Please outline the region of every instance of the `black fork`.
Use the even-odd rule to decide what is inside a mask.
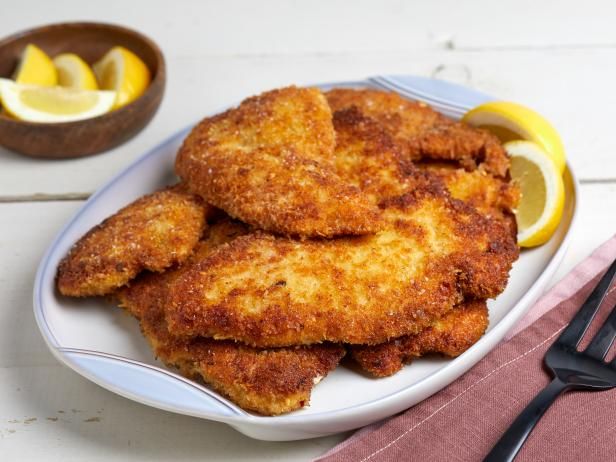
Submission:
[[[606,390],[616,387],[616,360],[606,363],[605,358],[616,336],[616,307],[612,308],[610,315],[584,351],[578,351],[577,348],[601,305],[616,275],[616,262],[615,260],[570,323],[546,353],[544,361],[554,377],[551,383],[537,395],[516,419],[496,444],[483,462],[495,462],[512,461],[537,423],[548,408],[562,392],[572,389],[582,389],[596,391]]]

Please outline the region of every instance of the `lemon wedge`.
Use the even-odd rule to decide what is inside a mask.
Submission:
[[[99,116],[111,110],[116,98],[116,93],[111,91],[78,90],[61,87],[50,87],[19,84],[7,79],[0,79],[0,96],[5,110],[14,118],[34,122],[70,122]]]
[[[74,53],[64,53],[56,56],[53,60],[58,76],[58,84],[63,87],[86,90],[97,90],[98,87],[95,76],[90,67],[84,60]]]
[[[125,105],[131,102],[137,98],[145,91],[151,80],[150,71],[143,61],[131,51],[121,46],[116,46],[107,52],[102,59],[97,62],[93,65],[93,69],[101,89],[109,90],[113,90],[117,92],[117,99],[114,107],[117,108]]]
[[[564,171],[565,165],[565,153],[562,141],[556,129],[542,116],[531,109],[515,103],[495,101],[483,104],[469,111],[463,116],[462,121],[471,125],[486,129],[492,132],[504,142],[519,139],[532,141],[539,145],[552,159],[556,164],[561,176]]]
[[[540,245],[548,241],[560,222],[563,212],[565,196],[563,180],[558,167],[552,158],[535,142],[518,140],[505,143],[504,147],[511,158],[511,164],[510,171],[512,179],[520,185],[521,195],[520,202],[516,211],[516,219],[518,226],[518,242],[521,247],[531,247]]]
[[[20,62],[14,74],[13,78],[17,83],[26,84],[30,84],[46,86],[53,86],[57,84],[57,76],[56,69],[51,60],[40,48],[32,44],[28,44],[22,53]]]

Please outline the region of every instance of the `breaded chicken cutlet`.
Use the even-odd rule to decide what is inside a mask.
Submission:
[[[266,231],[305,237],[368,234],[379,228],[378,210],[366,200],[357,188],[347,184],[337,176],[331,164],[335,141],[331,112],[324,96],[318,89],[290,87],[268,92],[245,100],[240,106],[213,117],[206,118],[194,128],[183,143],[176,160],[176,172],[192,190],[200,195],[209,203],[224,210],[231,216]]]
[[[464,302],[442,318],[435,321],[428,327],[417,334],[404,336],[379,345],[365,345],[351,346],[350,351],[351,357],[359,364],[362,369],[376,377],[385,377],[395,374],[407,363],[426,354],[438,353],[450,357],[459,356],[473,345],[483,336],[488,325],[488,312],[486,300],[474,300],[468,302]]]
[[[315,343],[326,341],[356,344],[378,344],[403,335],[416,334],[465,298],[489,298],[498,295],[505,287],[511,265],[518,255],[518,248],[508,228],[498,221],[481,215],[473,207],[452,198],[440,182],[427,172],[413,168],[398,150],[399,143],[356,108],[334,118],[338,138],[335,157],[339,175],[359,188],[378,205],[383,216],[384,229],[370,236],[299,241],[258,232],[243,236],[214,252],[193,269],[185,273],[171,284],[166,313],[169,328],[178,335],[235,339],[254,346],[267,347]]]
[[[489,132],[456,122],[437,112],[425,104],[408,100],[395,93],[369,89],[334,89],[325,93],[332,112],[355,107],[366,116],[373,119],[392,137],[401,145],[404,157],[410,161],[429,160],[454,162],[468,170],[479,168],[498,177],[506,177],[509,166],[509,160],[499,140]]]
[[[447,157],[448,162],[433,160],[443,156],[434,155],[431,147],[417,151],[417,139],[425,141],[424,134],[442,124],[459,126],[451,132],[463,137],[458,143],[466,144],[465,140],[472,135],[485,140],[484,132],[447,119],[425,105],[408,101],[398,95],[372,90],[344,90],[331,90],[326,94],[334,112],[334,124],[337,134],[338,167],[355,175],[354,184],[360,183],[362,191],[370,192],[376,189],[381,196],[395,192],[391,190],[392,164],[408,173],[417,168],[427,171],[433,177],[441,181],[453,197],[472,206],[483,216],[500,222],[510,230],[513,240],[518,230],[513,212],[519,200],[519,188],[508,180],[509,160],[503,149],[490,143],[489,155],[482,154],[480,150],[462,149],[462,153],[474,156],[472,162],[458,151]],[[378,345],[351,346],[352,355],[362,367],[375,376],[391,375],[401,368],[404,362],[426,353],[439,352],[452,356],[461,354],[480,338],[487,327],[487,310],[484,299],[463,303],[462,309],[456,308],[434,324],[415,335],[409,335]],[[343,155],[345,150],[357,149],[358,140],[364,140],[363,149],[368,158],[360,158],[360,167],[345,165],[352,158],[356,163],[359,157]],[[486,158],[493,161],[485,166]]]
[[[358,147],[353,144],[364,139],[363,149],[369,159],[361,158],[361,170],[353,166],[349,170],[357,174],[354,183],[361,183],[363,192],[379,189],[379,194],[391,193],[391,184],[392,168],[387,166],[395,165],[409,173],[415,168],[423,169],[442,182],[452,196],[472,206],[482,215],[501,222],[510,229],[511,236],[515,238],[517,228],[513,212],[519,199],[519,189],[508,180],[509,160],[502,149],[491,147],[492,164],[485,167],[483,154],[479,153],[472,162],[456,154],[448,157],[449,162],[435,161],[431,149],[411,150],[417,144],[415,140],[442,123],[458,125],[456,132],[465,138],[474,134],[481,139],[486,135],[479,130],[448,120],[423,104],[409,102],[397,95],[370,90],[346,90],[332,90],[326,95],[334,110],[334,124],[337,132],[338,152]],[[452,356],[461,354],[482,336],[487,326],[487,309],[484,301],[475,300],[464,304],[416,335],[409,335],[378,345],[351,346],[352,355],[363,368],[375,376],[391,375],[399,370],[404,362],[426,353],[439,352]],[[339,155],[338,166],[347,171],[349,156]],[[379,130],[387,133],[390,137],[379,135]],[[490,168],[498,174],[489,173]],[[465,150],[472,154],[474,150]]]
[[[92,229],[75,244],[59,265],[57,273],[57,287],[61,294],[79,297],[105,295],[124,285],[135,277],[143,270],[160,272],[174,264],[182,262],[188,257],[199,240],[206,225],[206,215],[211,209],[197,196],[186,191],[183,186],[177,185],[140,198],[122,209]]]
[[[484,132],[447,119],[431,109],[389,93],[367,90],[334,90],[327,93],[328,102],[318,90],[290,87],[247,99],[239,107],[202,121],[186,139],[176,158],[176,170],[184,184],[167,190],[181,197],[166,198],[156,213],[159,192],[136,201],[83,237],[59,267],[58,282],[77,281],[83,288],[66,295],[93,295],[114,292],[120,305],[136,317],[157,358],[187,377],[204,382],[245,409],[271,416],[298,409],[308,403],[313,386],[338,364],[347,347],[360,366],[377,377],[393,374],[412,358],[436,351],[453,357],[468,349],[483,333],[487,325],[486,300],[503,291],[512,264],[519,255],[511,211],[518,198],[508,182],[509,159],[496,139]],[[157,248],[157,265],[144,262],[142,249]],[[247,224],[231,220],[215,206]],[[89,261],[110,262],[96,267]]]
[[[368,117],[393,139],[397,146],[399,159],[402,164],[412,164],[429,171],[443,181],[453,198],[461,200],[473,206],[482,214],[494,217],[505,222],[515,236],[517,229],[513,213],[519,201],[519,188],[509,181],[508,173],[510,161],[499,141],[490,133],[449,119],[422,103],[412,102],[396,94],[375,90],[335,89],[325,93],[334,113],[334,122],[338,114],[355,110]]]
[[[445,186],[453,197],[473,206],[478,212],[484,215],[501,221],[509,227],[513,236],[517,236],[517,225],[514,213],[520,198],[520,191],[518,185],[505,179],[496,177],[478,169],[470,171],[447,164],[435,163],[420,163],[418,167],[428,171],[436,177],[442,180]]]
[[[275,415],[302,408],[309,403],[311,390],[325,375],[335,368],[345,352],[343,346],[327,344],[264,350],[253,348],[231,341],[221,341],[205,338],[182,340],[170,334],[163,316],[168,284],[198,261],[206,257],[214,248],[232,240],[248,231],[244,224],[223,219],[209,228],[205,237],[198,245],[193,255],[181,266],[161,274],[144,274],[129,286],[119,290],[114,296],[122,306],[139,320],[143,334],[150,344],[157,358],[170,367],[177,367],[182,375],[204,382],[245,409],[267,415]]]

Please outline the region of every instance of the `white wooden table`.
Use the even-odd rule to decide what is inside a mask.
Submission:
[[[139,29],[159,42],[167,58],[169,81],[162,107],[152,123],[133,140],[110,152],[90,158],[64,161],[34,160],[0,149],[0,460],[94,461],[103,460],[308,460],[343,440],[346,434],[288,444],[253,441],[224,425],[159,411],[114,395],[60,365],[48,352],[33,319],[31,296],[34,274],[40,258],[55,233],[97,187],[138,156],[178,130],[229,103],[258,92],[285,84],[355,79],[381,73],[406,73],[444,78],[528,105],[545,114],[559,129],[582,184],[580,223],[565,261],[554,282],[602,242],[616,232],[616,91],[616,9],[613,2],[516,0],[511,2],[477,1],[472,2],[334,1],[307,2],[291,1],[141,1],[3,0],[0,17],[0,36],[36,25],[69,20],[91,20],[121,23]]]

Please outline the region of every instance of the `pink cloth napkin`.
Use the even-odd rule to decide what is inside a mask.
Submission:
[[[444,389],[401,414],[364,428],[319,458],[318,462],[349,461],[359,462],[396,461],[481,461],[523,408],[552,379],[542,366],[545,352],[577,311],[609,264],[616,258],[616,235],[600,247],[539,300],[505,340],[467,373]],[[537,426],[520,452],[516,461],[603,461],[616,460],[616,389],[602,392],[569,392],[558,398]],[[603,322],[616,302],[616,287],[612,287],[606,301],[585,338],[585,343]]]

